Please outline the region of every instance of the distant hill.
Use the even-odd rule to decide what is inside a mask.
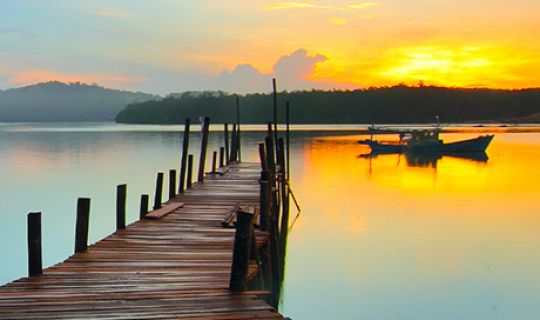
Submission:
[[[540,89],[504,90],[486,89],[450,88],[426,86],[422,87],[395,86],[359,90],[333,91],[312,90],[308,91],[282,92],[278,94],[279,107],[278,120],[283,123],[285,101],[291,101],[291,123],[320,124],[392,123],[434,123],[437,115],[442,123],[465,122],[504,121],[518,118],[528,122],[539,121],[538,117],[527,117],[540,111]],[[235,95],[219,92],[204,92],[195,94],[187,93],[180,95],[172,95],[164,99],[130,104],[118,114],[115,121],[126,123],[155,123],[164,124],[183,123],[185,118],[197,119],[202,116],[209,116],[213,122],[233,122],[235,118]],[[245,123],[263,123],[272,120],[272,96],[268,94],[249,94],[240,97],[241,121]]]
[[[128,104],[135,102],[141,102],[156,98],[156,96],[138,92],[132,92],[109,89],[94,85],[75,83],[68,84],[52,81],[14,89],[0,90],[0,122],[52,121],[110,121],[115,119],[116,114]]]

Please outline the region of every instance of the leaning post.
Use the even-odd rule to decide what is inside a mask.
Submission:
[[[190,119],[186,119],[185,121],[183,139],[183,143],[181,161],[179,181],[178,192],[183,194],[185,186],[186,168],[186,163],[188,155],[189,146],[190,126]]]
[[[203,183],[204,179],[204,173],[206,156],[208,143],[209,127],[210,123],[210,119],[206,116],[203,120],[202,124],[202,136],[201,143],[200,158],[199,162],[198,181]]]
[[[229,288],[233,292],[242,292],[247,291],[249,262],[250,258],[250,251],[253,239],[252,238],[254,227],[252,222],[254,214],[240,211],[237,211],[236,233],[235,236],[233,256]]]

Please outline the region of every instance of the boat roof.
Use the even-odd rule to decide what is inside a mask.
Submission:
[[[383,134],[416,134],[428,132],[432,132],[439,133],[443,130],[442,127],[438,126],[430,128],[401,128],[383,127],[379,127],[372,126],[368,127],[368,132],[376,134],[376,133]]]

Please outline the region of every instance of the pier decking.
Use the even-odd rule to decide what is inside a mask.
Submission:
[[[141,219],[91,246],[83,253],[76,253],[63,262],[44,270],[42,275],[21,279],[0,287],[0,319],[225,319],[285,319],[265,299],[269,293],[265,291],[250,291],[234,293],[229,290],[229,284],[235,235],[235,228],[224,228],[221,223],[232,212],[237,205],[258,207],[260,194],[259,182],[261,165],[253,163],[233,163],[224,175],[207,175],[203,183],[198,183],[169,202],[180,202],[184,204],[160,219]],[[256,230],[257,245],[262,246],[268,241],[268,232]],[[249,275],[253,277],[260,267],[251,263]]]

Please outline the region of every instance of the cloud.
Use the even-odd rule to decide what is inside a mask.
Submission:
[[[326,56],[319,54],[310,55],[306,49],[300,49],[290,54],[280,57],[273,67],[273,72],[264,74],[250,64],[240,64],[231,71],[224,71],[217,77],[210,82],[215,89],[238,93],[267,92],[271,90],[271,79],[275,77],[278,81],[278,90],[286,90],[323,89],[332,88],[336,85],[315,81],[311,79],[316,70],[317,64],[323,63],[329,59]]]
[[[124,88],[135,83],[143,81],[144,79],[140,77],[134,77],[100,74],[93,74],[73,75],[47,70],[27,70],[8,76],[5,82],[12,86],[23,86],[43,82],[51,81],[72,82],[95,83],[118,88]]]
[[[273,68],[275,76],[280,79],[280,81],[284,87],[298,89],[310,89],[310,86],[313,86],[313,83],[307,79],[314,73],[317,64],[329,59],[323,55],[317,54],[310,56],[305,49],[300,49],[291,54],[283,56],[277,61]]]
[[[222,90],[227,91],[240,92],[238,91],[249,92],[255,92],[266,86],[268,86],[269,76],[261,73],[256,68],[249,64],[242,64],[235,67],[231,72],[227,71],[223,71],[214,81],[216,87]]]

